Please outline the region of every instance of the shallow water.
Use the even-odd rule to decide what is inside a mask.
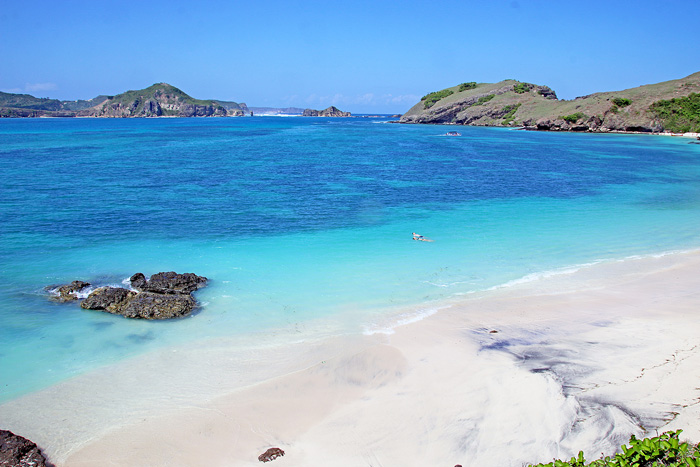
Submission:
[[[281,328],[296,330],[287,339],[378,330],[393,310],[417,304],[424,311],[440,300],[599,260],[698,247],[700,243],[700,148],[684,139],[638,135],[603,135],[536,133],[498,129],[464,128],[460,138],[444,138],[445,127],[389,124],[377,119],[263,118],[202,119],[28,119],[0,121],[0,167],[5,178],[0,193],[0,400],[7,400],[95,368],[163,346],[216,337],[270,333]],[[132,321],[49,301],[43,287],[79,279],[99,285],[118,284],[135,272],[149,274],[170,270],[209,276],[210,284],[196,294],[203,307],[189,318],[167,322]],[[411,231],[433,239],[433,243],[411,241]]]

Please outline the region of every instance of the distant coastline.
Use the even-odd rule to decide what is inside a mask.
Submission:
[[[44,118],[48,117],[71,118],[77,117],[90,118],[146,118],[199,117],[223,117],[232,116],[236,117],[260,115],[336,117],[352,117],[351,113],[343,111],[333,106],[322,110],[306,109],[295,107],[278,108],[272,107],[249,107],[244,103],[212,99],[206,100],[195,99],[174,86],[166,83],[157,83],[147,88],[129,91],[113,96],[101,95],[89,100],[67,101],[45,98],[39,98],[26,94],[14,94],[0,92],[0,118]]]

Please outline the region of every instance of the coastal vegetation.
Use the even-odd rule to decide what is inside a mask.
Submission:
[[[520,94],[526,93],[527,92],[531,89],[532,85],[525,83],[519,82],[515,84],[513,89],[515,93]]]
[[[700,132],[700,93],[693,93],[685,97],[673,98],[669,100],[661,100],[651,105],[650,109],[659,119],[663,121],[664,127],[673,132]]]
[[[572,114],[559,117],[568,123],[575,123],[582,119],[583,119],[587,116],[581,112],[579,112]]]
[[[444,90],[430,93],[422,97],[421,99],[424,103],[425,109],[429,109],[436,103],[442,99],[455,93],[449,89]]]
[[[474,105],[482,105],[488,102],[494,98],[495,96],[494,94],[490,94],[488,95],[487,95],[480,97]]]
[[[475,82],[467,82],[459,85],[459,90],[457,91],[461,92],[472,89],[474,89],[477,87],[477,83]]]
[[[503,117],[503,123],[506,124],[510,124],[510,123],[513,119],[514,115],[518,109],[523,104],[519,103],[518,104],[506,105],[501,111],[506,113]]]
[[[618,98],[613,98],[612,101],[616,106],[621,107],[625,107],[631,105],[631,100],[626,98],[616,97]]]
[[[556,459],[552,462],[545,464],[541,463],[530,467],[659,467],[663,466],[674,467],[700,467],[700,446],[679,441],[679,436],[682,430],[668,432],[656,437],[641,439],[637,439],[633,434],[629,442],[629,448],[626,444],[621,446],[622,452],[586,463],[583,452],[579,452],[577,456],[567,461]]]

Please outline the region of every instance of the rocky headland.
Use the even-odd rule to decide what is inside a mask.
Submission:
[[[345,112],[340,110],[334,106],[331,106],[323,110],[305,109],[302,114],[302,116],[307,117],[350,117],[352,116],[350,112]]]
[[[247,110],[245,104],[223,101],[194,99],[179,89],[167,83],[158,83],[144,89],[128,91],[114,96],[102,95],[90,100],[70,101],[61,101],[53,99],[43,99],[24,94],[0,93],[0,117],[109,117],[113,118],[142,117],[207,117],[244,116]]]
[[[596,93],[571,100],[560,100],[549,87],[512,80],[507,80],[496,83],[482,83],[470,82],[428,94],[401,117],[400,123],[451,124],[460,125],[522,127],[532,130],[593,132],[633,132],[656,133],[668,132],[679,133],[700,131],[700,72],[682,79],[642,86],[621,91]]]
[[[114,96],[109,97],[103,102],[94,107],[79,111],[76,116],[103,117],[159,117],[164,116],[187,117],[226,116],[230,113],[221,105],[215,101],[206,101],[194,99],[177,88],[165,83],[158,83],[145,89],[137,91],[130,91]],[[240,115],[244,115],[241,110]]]
[[[123,316],[127,318],[144,319],[169,319],[183,317],[189,315],[198,304],[191,294],[206,285],[208,278],[191,273],[179,274],[171,271],[154,274],[148,280],[143,273],[135,273],[129,280],[132,290],[120,287],[104,286],[93,289],[90,283],[82,281],[74,281],[66,285],[48,288],[55,300],[62,302],[82,300],[80,304],[81,308],[91,310],[98,310]]]

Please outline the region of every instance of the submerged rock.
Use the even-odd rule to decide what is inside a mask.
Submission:
[[[286,455],[283,450],[279,448],[269,448],[265,453],[261,454],[258,458],[259,461],[264,462],[268,462],[274,460],[279,457]]]
[[[17,467],[54,467],[45,458],[36,444],[29,440],[23,437],[6,430],[0,430],[0,466]]]

